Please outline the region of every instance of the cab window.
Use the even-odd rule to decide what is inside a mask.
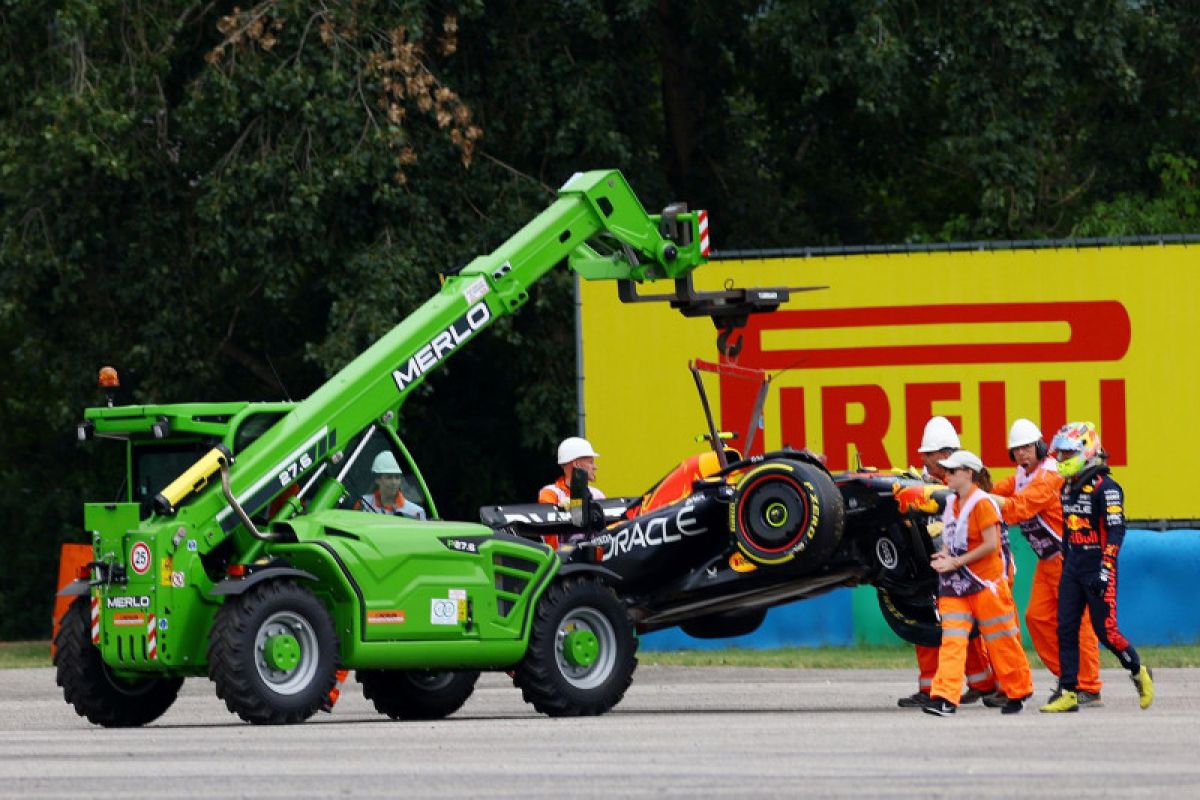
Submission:
[[[388,514],[422,520],[430,518],[432,505],[422,490],[413,467],[386,430],[377,427],[343,479],[349,495],[343,501],[343,507],[374,513]]]
[[[200,442],[176,443],[134,444],[132,448],[132,501],[142,504],[144,511],[143,518],[149,511],[151,498],[195,463],[211,447]]]

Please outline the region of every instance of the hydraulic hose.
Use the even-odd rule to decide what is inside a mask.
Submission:
[[[277,536],[259,531],[244,509],[234,496],[230,488],[229,471],[229,459],[223,458],[219,461],[220,476],[223,493],[228,503],[251,535],[260,540],[267,541],[274,541]]]

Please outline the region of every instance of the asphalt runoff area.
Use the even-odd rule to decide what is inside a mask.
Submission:
[[[189,679],[177,703],[155,724],[140,729],[110,730],[93,727],[64,703],[51,669],[0,670],[0,797],[397,797],[401,798],[724,797],[1145,797],[1200,797],[1200,669],[1157,669],[1155,705],[1143,712],[1123,671],[1105,671],[1104,707],[1065,715],[1038,714],[1034,703],[1019,715],[1005,716],[976,704],[947,719],[895,707],[895,699],[914,690],[915,670],[818,670],[640,667],[625,700],[605,717],[553,720],[534,713],[504,675],[486,674],[462,711],[439,722],[396,722],[378,715],[351,678],[336,709],[299,726],[251,727],[227,712],[206,679]],[[1043,701],[1053,684],[1048,673],[1037,671],[1035,702]]]

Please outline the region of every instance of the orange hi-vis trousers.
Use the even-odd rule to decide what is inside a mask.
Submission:
[[[993,589],[985,589],[965,597],[945,596],[939,598],[939,611],[942,622],[942,643],[940,649],[938,669],[931,688],[931,696],[943,699],[957,705],[961,693],[970,633],[974,623],[978,623],[1000,690],[1010,698],[1025,698],[1033,693],[1032,673],[1022,647],[1015,603],[1006,581],[999,581]]]
[[[1034,575],[1030,597],[1025,616],[1026,625],[1037,653],[1049,671],[1057,677],[1061,674],[1058,649],[1057,614],[1059,587],[1063,566],[1063,560],[1060,554],[1050,558],[1038,560]],[[1079,634],[1080,665],[1077,688],[1082,691],[1100,693],[1102,686],[1100,675],[1099,646],[1086,606]]]
[[[989,661],[987,649],[981,636],[968,641],[965,664],[966,680],[969,687],[986,695],[996,690],[996,681]],[[919,671],[919,691],[926,694],[930,693],[938,665],[940,648],[915,645]],[[1081,668],[1080,687],[1083,684]]]

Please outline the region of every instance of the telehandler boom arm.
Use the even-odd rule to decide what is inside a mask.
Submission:
[[[252,515],[294,483],[304,481],[325,462],[341,460],[348,442],[386,414],[397,410],[411,390],[442,362],[499,317],[516,312],[528,299],[528,288],[563,260],[585,279],[631,281],[663,279],[680,280],[706,261],[707,240],[695,228],[703,213],[672,210],[662,217],[647,214],[619,171],[577,172],[560,190],[556,201],[495,251],[475,259],[455,275],[446,278],[439,292],[314,392],[241,453],[229,468],[229,489],[239,505]],[[172,513],[201,538],[202,550],[211,549],[242,523],[214,482],[201,479],[192,482],[199,495],[185,504],[189,492],[160,500],[160,517]],[[602,256],[587,243],[599,237],[608,238],[615,246],[613,256]],[[338,474],[335,462],[324,477],[327,481]]]

